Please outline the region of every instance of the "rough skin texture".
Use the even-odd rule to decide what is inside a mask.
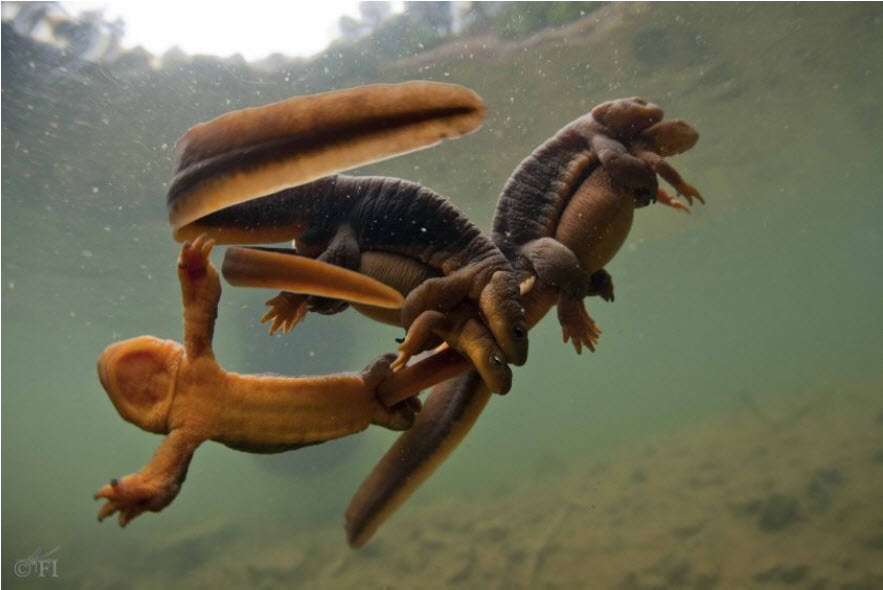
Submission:
[[[630,231],[633,208],[647,205],[654,201],[683,210],[688,209],[657,186],[656,175],[663,176],[690,204],[701,197],[662,157],[691,149],[699,135],[682,120],[662,121],[663,110],[639,97],[607,101],[567,125],[540,146],[520,164],[503,188],[493,225],[493,240],[513,262],[518,272],[534,276],[561,289],[558,306],[564,341],[570,340],[578,354],[584,346],[594,351],[600,331],[585,309],[583,298],[597,294],[609,301],[613,299],[612,280],[603,267],[616,253]]]
[[[523,310],[518,297],[519,285],[511,264],[495,245],[446,198],[418,184],[394,178],[332,176],[211,214],[201,221],[202,228],[247,227],[259,237],[262,233],[276,235],[279,227],[290,227],[298,253],[353,270],[358,270],[362,254],[368,252],[388,253],[411,259],[434,270],[439,276],[428,278],[407,293],[401,315],[401,325],[407,329],[425,312],[452,312],[462,301],[476,304],[507,362],[519,365],[526,361],[527,341]],[[337,313],[347,305],[343,302],[284,293],[268,302],[270,309],[262,320],[271,322],[271,332],[291,329],[310,310],[322,313]]]
[[[613,257],[629,232],[634,207],[649,203],[647,190],[652,189],[658,202],[686,211],[686,207],[655,186],[655,173],[665,178],[690,204],[701,197],[662,158],[691,149],[699,135],[682,121],[661,122],[662,110],[639,99],[626,99],[598,105],[589,116],[578,119],[546,142],[520,165],[504,188],[494,222],[494,240],[526,276],[523,300],[528,326],[535,326],[556,303],[565,341],[571,338],[578,353],[582,346],[593,347],[600,332],[586,312],[581,298],[594,294],[613,300],[613,284],[603,266]],[[346,534],[351,547],[365,544],[388,517],[433,473],[468,433],[489,400],[490,391],[472,370],[434,387],[413,427],[401,435],[360,486],[346,511]],[[426,372],[435,360],[448,360],[444,352],[424,361]],[[647,169],[654,175],[648,183]]]

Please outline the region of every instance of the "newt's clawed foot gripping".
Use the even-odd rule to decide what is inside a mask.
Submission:
[[[178,165],[166,199],[175,240],[184,241],[177,264],[183,304],[184,344],[145,336],[110,345],[97,362],[100,381],[122,418],[164,438],[154,456],[139,472],[115,479],[97,491],[100,520],[117,513],[122,527],[145,511],[159,511],[171,503],[181,489],[192,455],[208,439],[247,452],[275,452],[294,449],[362,431],[372,424],[404,432],[360,487],[345,514],[349,544],[360,547],[460,442],[480,415],[492,392],[507,393],[512,383],[510,366],[527,362],[528,332],[555,305],[564,340],[578,352],[595,350],[602,332],[585,308],[587,296],[614,301],[613,279],[605,269],[628,237],[636,209],[655,203],[686,212],[703,197],[664,159],[693,148],[699,134],[681,119],[663,121],[663,109],[638,97],[607,101],[565,126],[524,160],[502,188],[490,238],[444,197],[416,183],[394,178],[341,176],[340,171],[474,132],[482,123],[486,109],[478,96],[461,86],[413,81],[398,85],[378,85],[297,98],[260,108],[233,112],[190,129],[177,144]],[[219,274],[209,260],[214,244],[269,244],[294,241],[295,249],[232,246],[226,250],[222,272],[231,285],[278,289],[262,319],[272,333],[288,333],[310,313],[334,314],[350,306],[369,318],[406,329],[397,352],[378,357],[359,373],[309,377],[234,374],[218,366],[211,345],[221,291]],[[415,393],[435,385],[424,408]],[[680,200],[658,186],[657,175],[674,188]],[[409,364],[413,356],[430,351],[426,358]]]

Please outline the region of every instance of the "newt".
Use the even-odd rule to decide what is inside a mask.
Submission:
[[[599,332],[582,305],[582,297],[594,294],[613,299],[612,282],[603,268],[618,250],[630,230],[634,208],[650,203],[653,192],[660,203],[674,206],[674,200],[656,185],[655,174],[662,175],[692,204],[692,197],[701,201],[700,193],[681,179],[662,157],[687,151],[699,137],[684,121],[662,121],[662,110],[639,98],[608,102],[592,110],[611,126],[601,127],[599,121],[579,118],[533,152],[516,170],[503,188],[493,226],[495,242],[529,278],[523,299],[528,327],[534,327],[556,303],[566,339],[573,336],[575,343],[593,346]],[[489,390],[473,370],[468,370],[433,388],[413,426],[398,438],[356,491],[344,515],[347,539],[352,548],[364,545],[376,531],[444,461],[469,432],[491,397]],[[455,370],[448,350],[420,362],[427,373],[435,363],[450,374]],[[562,298],[565,302],[564,318],[561,309]],[[385,399],[395,401],[394,394]]]
[[[663,121],[662,108],[637,97],[605,102],[561,129],[522,162],[504,185],[493,224],[492,237],[520,271],[559,287],[558,316],[565,342],[570,340],[578,354],[584,345],[593,351],[600,331],[585,309],[582,299],[596,294],[610,302],[614,298],[612,280],[603,267],[618,251],[630,231],[634,207],[643,207],[654,201],[683,210],[688,210],[657,185],[656,174],[663,176],[691,205],[693,197],[703,202],[700,194],[682,178],[663,158],[693,148],[699,135],[682,120]],[[622,197],[620,190],[628,190],[632,198]],[[594,174],[600,164],[604,174]]]
[[[512,374],[505,360],[505,355],[471,303],[464,302],[444,313],[436,310],[425,311],[412,323],[399,347],[399,355],[392,365],[395,370],[404,365],[402,360],[445,343],[468,358],[492,391],[496,393],[507,393],[511,386]],[[283,289],[283,293],[272,301],[303,301],[303,293],[307,276],[300,277],[301,267],[312,260],[290,254],[284,249],[259,249],[243,247],[231,247],[226,252],[222,272],[229,283],[238,286]],[[439,272],[432,267],[413,258],[386,252],[367,251],[360,254],[358,271],[360,276],[370,277],[405,297],[426,281],[439,276]],[[394,326],[402,326],[402,314],[400,309],[378,303],[355,292],[347,292],[350,303],[357,311],[374,320]],[[406,397],[419,392],[423,387],[410,388],[417,377],[398,376],[385,382],[383,400],[389,395]],[[443,380],[432,375],[430,383],[421,381],[426,388]],[[334,286],[339,290],[348,291],[347,285],[339,281]]]
[[[94,498],[107,500],[98,513],[99,521],[117,512],[121,527],[145,511],[161,511],[178,495],[195,449],[206,440],[214,440],[237,450],[266,453],[295,449],[358,432],[373,424],[400,431],[411,426],[420,403],[414,397],[386,408],[376,396],[377,385],[390,376],[392,355],[381,356],[357,374],[341,374],[313,377],[287,377],[267,375],[243,375],[225,371],[216,360],[211,346],[221,289],[219,276],[209,259],[213,241],[200,237],[183,245],[177,262],[183,302],[184,344],[147,335],[112,344],[101,355],[98,362],[99,380],[122,418],[149,432],[166,435],[152,459],[139,472],[112,480],[97,491]],[[318,269],[314,266],[307,269],[319,292],[346,297],[349,289],[361,292],[368,301],[394,306],[401,304],[399,295],[365,277],[354,277],[360,286],[336,289],[342,269]]]
[[[231,113],[190,129],[179,142],[177,170],[166,199],[176,240],[206,233],[220,243],[254,244],[293,240],[298,254],[355,270],[364,252],[381,252],[409,258],[434,269],[438,276],[429,277],[407,293],[399,322],[407,331],[418,325],[422,334],[407,337],[394,366],[400,368],[429,335],[440,336],[454,324],[465,327],[467,311],[455,318],[438,317],[473,306],[488,327],[502,355],[486,348],[482,357],[484,375],[497,374],[496,385],[508,380],[498,361],[520,365],[526,361],[528,345],[524,314],[518,298],[520,287],[509,259],[449,201],[430,189],[405,180],[383,177],[353,177],[333,174],[345,167],[374,160],[474,130],[485,116],[480,98],[459,86],[416,81],[398,86],[371,86],[309,97],[301,97],[273,105]],[[334,314],[346,306],[338,301],[284,293],[270,301],[270,310],[262,319],[272,322],[271,331],[291,329],[309,310]],[[235,271],[224,275],[235,282]]]
[[[169,220],[176,240],[192,239],[205,232],[198,227],[199,219],[212,212],[354,167],[434,145],[447,138],[455,138],[476,130],[485,119],[486,109],[480,97],[464,86],[426,81],[411,81],[399,84],[377,84],[292,98],[268,105],[228,112],[210,121],[193,126],[176,143],[177,164],[168,195]],[[243,234],[248,237],[247,228],[237,227],[233,239]],[[286,234],[273,241],[288,240]]]

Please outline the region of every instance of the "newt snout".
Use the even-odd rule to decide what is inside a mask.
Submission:
[[[498,271],[492,275],[491,279],[482,291],[480,298],[479,305],[483,312],[489,328],[497,340],[508,362],[517,366],[525,365],[528,354],[528,332],[525,316],[525,311],[521,303],[519,286],[515,273]]]
[[[632,98],[619,99],[608,101],[594,107],[590,112],[593,119],[605,127],[615,137],[620,140],[629,140],[648,127],[657,123],[663,119],[664,113],[663,108],[640,97],[630,97]]]

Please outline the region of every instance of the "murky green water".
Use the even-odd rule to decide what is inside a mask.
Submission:
[[[883,12],[878,5],[698,5],[607,6],[579,25],[517,43],[482,38],[363,70],[359,77],[253,72],[242,66],[186,65],[168,73],[65,61],[3,37],[2,173],[2,582],[10,588],[228,587],[427,588],[433,587],[764,588],[878,588],[883,586],[883,473],[883,236],[881,120]],[[460,83],[475,89],[489,105],[489,122],[474,136],[371,167],[370,172],[410,178],[446,194],[487,230],[499,189],[521,159],[560,127],[604,99],[632,95],[648,96],[701,131],[699,145],[671,161],[708,199],[689,216],[655,206],[638,212],[630,240],[611,265],[617,302],[591,304],[590,311],[604,332],[597,353],[579,356],[561,342],[557,323],[548,318],[531,336],[531,357],[508,396],[494,399],[462,447],[358,556],[346,547],[340,521],[349,496],[395,435],[379,430],[269,460],[208,443],[197,452],[181,495],[163,513],[143,515],[125,530],[95,520],[94,490],[110,478],[140,469],[160,440],[120,420],[97,381],[94,362],[104,345],[141,334],[180,338],[180,301],[163,199],[175,140],[188,126],[228,110],[321,90],[418,78]],[[288,336],[272,339],[257,321],[270,294],[225,287],[215,341],[219,359],[230,371],[302,374],[356,369],[393,344],[398,331],[371,324],[353,313],[312,318]],[[697,518],[684,456],[701,466],[713,455],[722,473],[701,499],[709,511]],[[776,496],[792,500],[798,517],[773,530],[756,523],[748,504]],[[15,563],[39,549],[54,549],[58,578],[16,575]],[[828,503],[819,509],[810,491],[821,469],[823,477]],[[579,540],[578,531],[608,531],[603,544]],[[613,514],[628,499],[627,517]],[[340,71],[359,69],[341,60]]]

